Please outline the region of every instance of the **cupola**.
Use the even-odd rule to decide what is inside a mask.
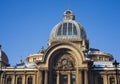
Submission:
[[[0,44],[0,67],[4,67],[9,66],[9,61],[7,56],[5,52],[3,51],[2,50],[2,46]]]
[[[54,43],[62,41],[63,43],[63,41],[67,41],[76,43],[76,42],[80,43],[80,44],[85,46],[86,44],[88,47],[88,43],[89,45],[87,38],[86,33],[82,25],[76,21],[75,20],[75,16],[73,12],[69,9],[67,9],[63,14],[63,20],[53,27],[52,32],[51,30],[50,38],[48,42],[48,45],[54,44]]]

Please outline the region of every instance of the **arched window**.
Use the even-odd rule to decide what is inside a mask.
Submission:
[[[115,84],[115,78],[114,77],[110,77],[109,81],[110,83],[111,84]]]
[[[20,77],[22,76],[18,77],[17,82],[17,84],[22,84],[22,77]]]
[[[67,23],[64,23],[63,26],[63,35],[67,35]]]
[[[68,23],[68,35],[72,35],[73,34],[72,31],[72,23]]]
[[[61,24],[58,30],[58,34],[56,35],[61,35],[62,33],[62,26]]]
[[[73,35],[77,35],[77,31],[75,25],[73,25]]]
[[[75,25],[71,23],[64,23],[61,25],[60,26],[58,30],[57,35],[61,35],[59,36],[64,35],[77,35],[77,30]]]
[[[76,77],[73,73],[71,79],[71,84],[75,84],[75,81]]]
[[[31,75],[28,79],[28,84],[32,84],[33,79],[32,79]]]
[[[12,78],[10,77],[8,78],[7,79],[7,84],[12,84]]]

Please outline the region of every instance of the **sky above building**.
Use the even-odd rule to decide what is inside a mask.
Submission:
[[[7,55],[9,59],[9,62],[12,66],[19,62],[19,60],[22,56],[22,58],[25,63],[26,57],[30,54],[37,53],[41,48],[43,45],[46,49],[48,46],[47,47],[47,42],[49,39],[50,33],[54,26],[62,20],[62,18],[63,12],[69,8],[72,10],[76,17],[76,21],[80,23],[85,29],[87,34],[87,38],[89,39],[90,44],[90,48],[96,48],[101,50],[101,51],[109,53],[113,55],[116,60],[120,62],[120,37],[119,39],[120,33],[120,0],[0,0],[0,44],[2,45],[2,49]]]

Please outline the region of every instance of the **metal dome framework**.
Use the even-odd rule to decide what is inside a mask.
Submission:
[[[63,15],[63,21],[59,22],[53,29],[51,32],[50,37],[50,41],[63,40],[78,41],[87,40],[87,38],[86,33],[84,29],[81,25],[80,23],[79,25],[79,23],[75,21],[75,17],[72,11],[68,9],[68,10],[65,11]]]
[[[7,56],[3,50],[2,52],[1,46],[0,44],[0,62],[4,63],[5,65],[9,66],[9,61]],[[1,64],[1,66],[2,66],[2,65]]]

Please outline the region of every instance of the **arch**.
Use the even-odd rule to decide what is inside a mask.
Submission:
[[[67,42],[61,42],[57,43],[53,45],[50,46],[46,51],[44,55],[44,57],[43,61],[46,62],[47,66],[50,66],[48,65],[51,59],[52,58],[54,58],[51,56],[55,56],[56,52],[60,51],[61,50],[68,50],[69,54],[71,54],[71,55],[75,60],[75,67],[77,67],[81,65],[82,65],[82,64],[84,60],[84,56],[81,50],[74,45],[73,43]]]
[[[50,67],[54,69],[55,70],[74,70],[75,68],[75,60],[72,56],[72,52],[71,54],[69,49],[60,49],[54,52],[56,53],[52,54],[54,55],[50,57],[52,58],[49,59],[49,67]],[[51,67],[51,66],[52,66],[53,67]]]

